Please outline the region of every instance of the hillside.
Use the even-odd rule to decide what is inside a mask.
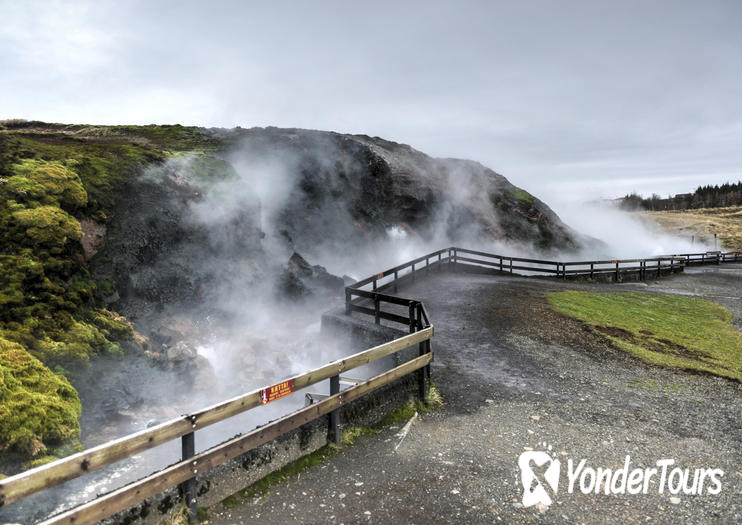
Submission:
[[[343,281],[328,274],[318,263],[338,271],[394,252],[395,237],[420,245],[453,242],[499,242],[526,249],[578,248],[586,241],[569,228],[542,202],[489,169],[471,161],[432,158],[410,147],[371,137],[292,129],[210,129],[175,126],[96,126],[0,121],[0,314],[0,410],[24,416],[0,418],[0,451],[23,458],[40,458],[80,435],[80,401],[74,388],[83,393],[82,412],[118,416],[142,398],[151,378],[131,371],[147,362],[184,381],[198,377],[208,366],[194,349],[193,328],[205,319],[216,318],[226,332],[244,314],[246,297],[253,306],[280,299],[288,293],[340,295]],[[311,277],[295,272],[298,253],[313,266]]]
[[[742,206],[733,206],[731,207],[709,208],[680,211],[655,211],[647,212],[647,216],[665,230],[675,235],[686,238],[694,237],[697,242],[705,242],[713,247],[715,233],[718,238],[718,248],[731,251],[742,251]]]

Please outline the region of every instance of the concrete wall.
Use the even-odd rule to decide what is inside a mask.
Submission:
[[[198,476],[196,480],[197,505],[208,507],[247,487],[271,473],[304,456],[312,453],[328,443],[329,431],[329,416],[324,416]],[[379,422],[389,413],[415,398],[417,391],[416,374],[411,374],[343,407],[340,420],[342,429],[357,426],[369,426]],[[322,320],[322,332],[344,339],[351,353],[369,348],[399,337],[407,332],[376,325],[361,318],[349,318],[341,311],[326,313]],[[104,521],[108,524],[122,525],[137,524],[156,525],[182,509],[183,499],[178,487],[168,490]],[[397,365],[400,360],[390,357],[385,363],[385,371]],[[417,356],[417,347],[406,351],[407,356]]]

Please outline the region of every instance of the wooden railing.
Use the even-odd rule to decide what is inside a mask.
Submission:
[[[686,266],[704,264],[716,264],[732,262],[742,262],[742,252],[710,252],[668,255],[650,258],[634,259],[576,261],[569,262],[513,257],[456,247],[449,247],[422,256],[363,279],[345,288],[346,315],[356,312],[372,316],[376,324],[380,324],[382,319],[411,326],[418,326],[414,309],[421,309],[423,317],[427,319],[424,307],[418,300],[405,298],[387,293],[390,289],[396,291],[402,281],[414,281],[419,274],[438,270],[477,267],[512,274],[541,275],[564,279],[608,277],[617,282],[624,276],[634,274],[641,280],[669,273],[682,272]],[[408,315],[398,307],[409,308]],[[384,305],[390,306],[384,310]]]
[[[429,341],[434,334],[425,314],[426,325],[415,323],[410,334],[293,377],[274,385],[250,392],[199,411],[176,418],[156,426],[72,455],[49,464],[35,468],[0,481],[0,506],[10,504],[23,498],[178,438],[182,441],[182,456],[181,461],[147,477],[75,508],[48,519],[45,524],[82,524],[95,523],[181,483],[192,515],[195,516],[194,480],[197,474],[208,470],[326,414],[330,414],[330,431],[333,441],[339,442],[339,408],[387,384],[416,371],[420,382],[420,394],[425,401],[425,371],[433,358]],[[291,393],[330,378],[330,396],[320,401],[199,454],[195,454],[195,431],[262,405],[276,394]],[[415,345],[419,345],[420,355],[406,363],[342,391],[339,387],[340,374]],[[417,307],[415,311],[423,315],[424,309]]]
[[[414,280],[417,275],[439,269],[472,266],[484,267],[507,273],[537,274],[559,278],[576,277],[592,278],[602,274],[609,274],[617,280],[624,274],[637,274],[640,279],[661,275],[664,271],[672,273],[683,270],[685,266],[700,264],[716,264],[730,262],[742,262],[742,252],[712,252],[666,255],[652,258],[574,261],[569,262],[513,257],[457,247],[448,247],[417,258],[363,279],[345,288],[346,302],[346,313],[359,312],[374,316],[377,324],[383,319],[404,324],[409,322],[410,316],[397,315],[381,310],[380,305],[384,303],[407,306],[417,301],[383,293],[391,288],[396,289],[402,280]]]
[[[512,257],[454,247],[449,247],[417,258],[357,282],[345,289],[347,315],[355,312],[372,316],[378,325],[383,320],[408,326],[410,334],[288,379],[278,384],[250,392],[201,410],[27,471],[0,481],[0,507],[127,458],[180,437],[182,445],[181,461],[149,476],[47,520],[46,524],[82,524],[95,523],[180,483],[192,514],[195,514],[194,481],[196,476],[319,417],[330,414],[330,432],[333,440],[339,441],[338,411],[342,406],[417,370],[420,396],[425,399],[426,377],[430,375],[433,328],[424,305],[418,300],[387,294],[390,289],[396,291],[401,282],[415,279],[419,274],[438,270],[477,267],[509,273],[523,272],[562,278],[611,274],[618,280],[622,274],[637,273],[640,278],[683,270],[685,266],[696,264],[716,264],[742,261],[742,252],[713,252],[675,255],[644,259],[563,262]],[[295,412],[201,453],[195,454],[195,431],[262,405],[271,392],[296,391],[330,378],[330,396]],[[340,374],[415,345],[419,345],[419,356],[373,378],[340,392]]]

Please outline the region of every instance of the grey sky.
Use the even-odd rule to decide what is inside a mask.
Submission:
[[[228,127],[275,126],[313,128],[376,135],[409,144],[432,155],[478,159],[548,202],[576,195],[615,197],[632,190],[665,194],[688,191],[701,184],[742,179],[742,1],[428,2],[243,2],[131,1],[61,2],[0,0],[0,118],[22,118],[75,123],[176,123]]]

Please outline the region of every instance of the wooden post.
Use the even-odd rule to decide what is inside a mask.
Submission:
[[[501,255],[499,258],[499,271],[502,272],[503,270],[503,258]]]
[[[415,305],[416,303],[414,301],[409,303],[409,321],[410,323],[409,328],[409,332],[413,334],[416,330],[415,323]]]
[[[512,258],[510,258],[509,263],[509,271],[511,275],[513,272],[513,267],[512,269],[513,263]]]
[[[590,279],[593,279],[594,275],[594,263],[591,263],[590,266]]]
[[[411,270],[412,282],[415,282],[415,266],[414,262],[411,266]]]
[[[660,277],[661,275],[661,260],[658,260],[657,263],[657,276]]]
[[[195,490],[195,476],[198,471],[196,461],[194,461],[191,467],[194,477],[184,481],[181,485],[182,496],[188,510],[189,523],[197,523],[197,506]],[[187,460],[191,458],[195,455],[195,431],[182,436],[181,440],[182,460]]]
[[[341,439],[339,424],[339,415],[340,417],[339,409],[334,409],[330,414],[330,438],[335,445],[340,445]],[[330,396],[334,395],[340,392],[340,375],[335,375],[330,378]]]
[[[346,305],[346,309],[345,311],[346,315],[351,315],[351,292],[349,288],[346,288],[345,291]]]
[[[418,377],[418,384],[420,400],[426,406],[426,376],[425,368],[422,368],[417,371]],[[423,325],[422,320],[422,306],[418,303],[416,310],[417,310],[417,325],[420,330]],[[424,341],[419,343],[419,356],[423,356],[426,352],[426,342]]]
[[[374,294],[374,306],[375,324],[379,325],[380,323],[380,300],[378,294]]]
[[[615,282],[617,282],[618,284],[620,277],[619,266],[619,262],[617,259],[615,262]]]
[[[398,276],[398,272],[396,269],[394,272],[394,291],[397,292],[398,290],[398,282],[397,284]]]

